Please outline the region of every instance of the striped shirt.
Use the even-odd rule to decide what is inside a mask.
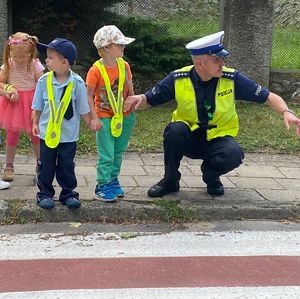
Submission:
[[[34,90],[36,85],[36,75],[40,73],[45,69],[44,67],[41,63],[39,59],[34,59],[31,66],[30,71],[29,73],[27,70],[27,64],[25,65],[16,65],[14,61],[12,60],[11,59],[10,66],[9,74],[8,76],[7,83],[11,84],[19,91],[25,91]],[[4,69],[4,65],[2,65],[1,67],[2,71]]]

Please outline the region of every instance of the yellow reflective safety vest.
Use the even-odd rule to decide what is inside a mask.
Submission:
[[[106,69],[101,60],[96,61],[94,64],[99,70],[104,80],[106,90],[110,105],[111,105],[114,115],[111,120],[111,130],[112,136],[117,137],[121,136],[123,125],[123,103],[124,105],[123,91],[125,80],[125,61],[121,58],[117,58],[117,62],[119,74],[118,93],[118,97],[116,101],[113,91],[111,89],[110,80],[107,73]]]
[[[233,80],[222,77],[218,81],[215,94],[215,110],[212,119],[208,121],[208,125],[216,125],[217,127],[207,130],[207,140],[211,140],[218,137],[222,137],[228,135],[233,137],[237,135],[239,129],[238,118],[235,107],[234,82]],[[184,121],[190,128],[193,131],[199,128],[199,120],[197,110],[195,91],[191,80],[189,76],[184,76],[184,73],[188,73],[192,69],[193,65],[191,65],[175,71],[175,98],[177,103],[177,108],[172,115],[172,121]],[[222,71],[232,73],[236,70],[224,67]],[[177,72],[179,76],[176,76]]]
[[[61,128],[62,123],[64,115],[68,107],[72,97],[73,82],[71,80],[68,84],[64,95],[59,104],[57,109],[56,106],[54,96],[52,83],[53,75],[53,70],[47,74],[47,86],[48,100],[50,111],[50,117],[46,132],[45,141],[46,145],[50,148],[56,148],[60,142]]]

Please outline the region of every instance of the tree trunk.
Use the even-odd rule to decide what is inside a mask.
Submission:
[[[0,42],[1,60],[2,60],[3,47],[6,40],[8,36],[8,25],[9,27],[8,20],[8,1],[6,0],[0,0],[0,38]]]
[[[221,27],[225,32],[224,42],[230,53],[227,63],[229,67],[235,68],[243,72],[255,80],[260,84],[264,86],[269,86],[269,74],[272,44],[273,19],[274,13],[274,5],[273,0],[253,0],[249,1],[239,0],[221,0]]]

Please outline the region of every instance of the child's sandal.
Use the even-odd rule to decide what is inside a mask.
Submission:
[[[14,169],[10,167],[6,167],[4,170],[3,177],[1,178],[5,181],[13,181],[14,179]]]

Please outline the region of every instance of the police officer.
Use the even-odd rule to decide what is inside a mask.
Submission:
[[[225,67],[223,58],[229,54],[222,44],[224,33],[223,31],[190,42],[186,47],[191,53],[193,65],[172,72],[154,87],[143,94],[128,97],[125,103],[125,111],[132,109],[142,110],[150,106],[160,105],[168,101],[175,99],[177,103],[177,107],[172,116],[172,122],[166,126],[163,137],[165,173],[163,179],[148,190],[148,197],[160,197],[172,192],[177,192],[180,188],[179,183],[181,175],[179,169],[181,159],[185,156],[190,158],[203,160],[201,167],[203,180],[207,186],[207,192],[211,195],[219,196],[224,194],[224,188],[219,176],[227,173],[240,165],[244,157],[243,151],[234,138],[238,132],[238,118],[235,107],[235,99],[259,103],[265,103],[282,116],[287,129],[294,123],[297,127],[297,134],[300,135],[300,121],[288,107],[283,99],[279,96],[262,87],[239,71]]]

